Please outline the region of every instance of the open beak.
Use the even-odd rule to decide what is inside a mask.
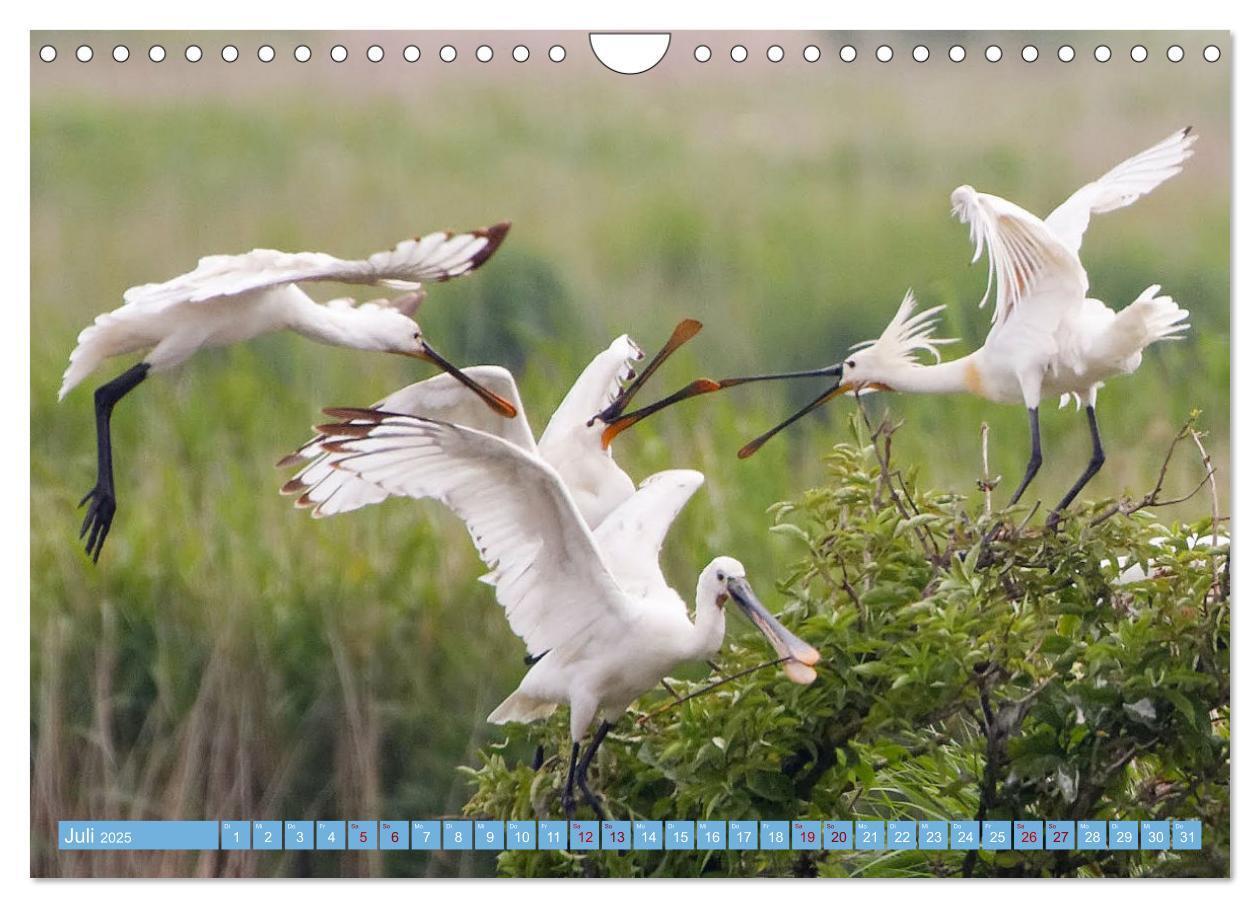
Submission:
[[[608,406],[593,418],[588,425],[598,419],[606,423],[611,423],[624,412],[626,406],[658,368],[676,351],[700,332],[702,323],[694,319],[684,319],[678,323],[666,343],[631,383],[626,386]]]
[[[758,628],[780,657],[789,660],[783,663],[785,672],[791,681],[801,684],[810,684],[818,675],[813,667],[820,659],[818,651],[793,634],[776,619],[758,599],[744,578],[731,578],[727,583],[727,590],[731,598]]]
[[[658,411],[688,398],[715,391],[721,390],[722,384],[708,379],[698,379],[682,389],[655,403],[628,414],[617,417],[608,422],[601,436],[602,448],[607,449],[617,435],[648,416]],[[604,418],[602,413],[598,418]]]
[[[476,394],[492,409],[507,418],[514,418],[518,412],[513,404],[474,381],[462,371],[439,354],[425,341],[421,341],[422,350],[402,354],[434,364],[449,374]]]
[[[784,429],[835,397],[851,391],[853,387],[852,382],[843,382],[838,385],[826,391],[787,419],[751,441],[739,450],[738,456],[742,459],[752,456],[763,445],[771,438]]]
[[[659,401],[627,414],[610,416],[611,407],[597,416],[608,424],[602,436],[603,447],[607,448],[618,434],[650,415],[689,398],[744,384],[764,381],[828,376],[838,378],[844,366],[838,364],[820,369],[730,378],[717,381],[705,378],[699,379]]]

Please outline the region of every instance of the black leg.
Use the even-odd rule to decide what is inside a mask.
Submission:
[[[1047,521],[1047,526],[1052,530],[1056,529],[1063,511],[1067,508],[1084,487],[1105,463],[1105,456],[1098,428],[1095,407],[1088,405],[1086,412],[1092,440],[1092,455],[1085,470],[1051,513]]]
[[[86,536],[85,550],[94,562],[98,560],[116,510],[110,429],[110,421],[114,405],[145,379],[150,367],[143,361],[97,389],[95,393],[95,410],[97,437],[98,473],[96,484],[80,502],[79,506],[88,505],[79,538]]]
[[[562,797],[562,804],[566,817],[571,821],[574,817],[576,805],[573,790],[576,768],[579,756],[579,742],[573,742],[567,778]]]
[[[601,821],[607,819],[598,797],[592,792],[587,783],[587,773],[590,765],[596,753],[612,726],[608,721],[602,721],[594,735],[591,742],[577,767],[576,780],[588,803]]]
[[[1030,456],[1023,479],[1009,502],[1008,507],[1016,504],[1042,465],[1042,456],[1040,440],[1038,408],[1028,408],[1031,443],[1031,449]]]

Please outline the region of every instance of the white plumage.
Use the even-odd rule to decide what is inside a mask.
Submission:
[[[152,348],[145,360],[155,372],[175,366],[202,347],[227,345],[278,330],[293,330],[322,343],[404,354],[422,353],[413,315],[420,305],[422,284],[446,281],[475,269],[495,252],[510,226],[504,223],[491,228],[455,234],[444,231],[401,242],[393,250],[376,253],[363,260],[346,260],[322,253],[286,253],[263,248],[239,255],[204,256],[194,270],[161,283],[139,285],[124,292],[124,306],[101,315],[80,334],[58,396],[63,397],[106,358]],[[307,282],[370,284],[413,292],[392,302],[380,301],[355,306],[346,298],[319,305],[296,285]]]
[[[820,370],[693,383],[696,389],[665,400],[679,399],[751,381],[831,375],[837,383],[796,414],[745,446],[739,455],[749,456],[778,431],[839,394],[899,391],[914,393],[970,393],[1000,403],[1021,403],[1029,410],[1032,452],[1025,474],[1010,503],[1017,501],[1041,465],[1038,407],[1045,397],[1086,404],[1094,451],[1087,469],[1050,514],[1051,526],[1102,464],[1104,457],[1095,414],[1096,393],[1106,379],[1134,372],[1141,364],[1143,350],[1155,341],[1177,339],[1188,329],[1188,312],[1152,284],[1119,313],[1088,295],[1088,277],[1077,253],[1091,215],[1125,207],[1179,172],[1191,154],[1196,137],[1186,128],[1114,168],[1099,179],[1077,191],[1043,220],[1005,199],[962,185],[951,194],[952,211],[968,226],[975,249],[973,263],[988,251],[988,280],[981,306],[993,298],[993,324],[981,349],[953,361],[941,363],[938,346],[953,342],[933,336],[941,306],[915,314],[915,297],[908,292],[889,326],[878,339],[857,344],[844,362]],[[621,419],[629,423],[660,406],[655,405]],[[919,362],[918,354],[925,351],[935,358],[933,365]]]
[[[147,350],[141,361],[97,390],[95,396],[98,455],[97,483],[80,504],[90,502],[81,531],[89,555],[98,558],[116,509],[109,425],[113,407],[152,372],[171,369],[205,347],[226,346],[279,330],[291,330],[324,344],[405,355],[433,362],[479,395],[484,403],[509,417],[514,414],[512,405],[479,386],[429,346],[413,317],[424,297],[423,284],[445,281],[476,269],[498,249],[510,226],[506,221],[493,227],[461,233],[439,232],[397,244],[396,248],[359,260],[346,260],[322,253],[287,253],[262,249],[239,255],[215,255],[202,258],[194,270],[162,283],[140,285],[124,292],[124,305],[102,315],[80,333],[58,392],[61,399],[108,358]],[[355,305],[347,298],[320,305],[298,286],[306,281],[380,285],[406,291],[404,297]]]
[[[783,627],[757,601],[737,560],[717,557],[699,577],[693,623],[682,600],[666,583],[657,564],[660,545],[675,516],[704,480],[694,471],[674,470],[654,475],[592,532],[561,475],[536,452],[482,430],[377,409],[343,410],[344,424],[324,427],[323,448],[336,456],[331,465],[395,495],[439,500],[463,520],[492,576],[496,595],[512,628],[536,660],[516,691],[488,717],[493,722],[532,721],[549,714],[558,704],[569,704],[574,766],[565,794],[566,810],[572,813],[572,785],[576,780],[597,812],[603,813],[585,783],[585,770],[609,727],[643,692],[652,688],[679,663],[712,657],[725,636],[724,604],[732,598],[760,628],[781,656],[794,660],[790,676],[804,684],[813,680],[818,653]],[[604,719],[581,763],[577,762],[578,743],[597,716]]]
[[[626,335],[621,335],[600,352],[581,373],[550,419],[540,439],[536,443],[515,382],[508,370],[495,366],[474,366],[463,371],[471,378],[513,404],[519,416],[508,420],[484,407],[450,376],[440,375],[398,390],[374,405],[374,409],[435,419],[488,432],[542,458],[559,473],[588,526],[593,528],[636,491],[633,480],[614,462],[612,451],[601,446],[602,422],[591,418],[617,399],[634,374],[634,364],[644,359],[641,349]],[[384,500],[388,493],[351,472],[334,469],[340,456],[321,447],[326,436],[317,435],[279,463],[279,467],[308,462],[281,490],[286,494],[298,494],[297,505],[312,508],[316,518],[346,512]]]

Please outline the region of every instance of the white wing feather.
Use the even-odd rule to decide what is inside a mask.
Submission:
[[[660,571],[659,556],[665,537],[681,510],[704,482],[703,474],[693,470],[676,469],[659,472],[645,479],[636,492],[612,512],[594,531],[595,540],[607,555],[611,569],[618,582],[630,596],[663,599],[676,595]]]
[[[617,637],[621,626],[633,619],[632,604],[607,567],[598,547],[558,474],[541,459],[504,440],[478,430],[419,418],[364,410],[355,419],[374,424],[363,438],[355,436],[364,429],[347,425],[347,436],[324,444],[337,453],[349,454],[337,462],[338,469],[351,471],[393,495],[438,499],[463,520],[483,559],[496,576],[495,592],[512,628],[533,655],[595,635]]]
[[[990,279],[980,305],[984,306],[992,292],[996,296],[993,317],[994,331],[1000,329],[1024,299],[1034,297],[1051,302],[1050,311],[1042,313],[1049,318],[1050,328],[1069,311],[1062,303],[1083,300],[1088,287],[1087,277],[1075,253],[1065,247],[1040,219],[1018,206],[997,196],[977,192],[969,185],[955,190],[951,197],[954,212],[963,223],[970,225],[971,240],[975,245],[974,263],[988,249]]]
[[[176,303],[205,301],[293,283],[316,281],[382,285],[414,291],[424,283],[442,282],[474,270],[496,250],[508,230],[506,223],[485,229],[456,234],[444,231],[401,242],[391,250],[376,253],[364,260],[345,260],[323,253],[287,253],[263,248],[239,255],[214,255],[201,258],[196,269],[165,282],[132,287],[123,294],[125,305],[157,309]]]
[[[556,444],[567,444],[573,431],[583,435],[582,444],[588,445],[602,456],[609,456],[600,443],[603,425],[587,426],[592,417],[610,404],[634,375],[634,363],[645,358],[641,348],[627,335],[623,334],[612,341],[606,349],[595,356],[578,377],[552,415],[539,441],[540,448],[544,451]]]
[[[1103,176],[1078,190],[1046,217],[1045,224],[1070,251],[1077,252],[1092,214],[1104,213],[1129,205],[1181,171],[1183,165],[1193,154],[1192,146],[1198,137],[1187,127],[1148,149],[1118,165]]]
[[[513,404],[519,416],[508,420],[489,407],[451,376],[445,373],[400,389],[373,405],[373,409],[440,420],[479,430],[501,438],[533,455],[537,450],[518,389],[510,372],[499,366],[475,366],[462,370],[474,381]],[[331,438],[320,433],[280,461],[282,467],[309,461],[281,490],[282,494],[296,494],[298,507],[312,507],[315,518],[347,512],[386,500],[390,495],[380,486],[365,481],[353,472],[336,469],[337,462],[348,455],[329,452],[322,445]]]

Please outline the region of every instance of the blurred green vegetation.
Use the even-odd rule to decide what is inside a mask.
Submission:
[[[427,374],[412,363],[323,348],[285,336],[200,355],[179,371],[145,383],[115,414],[119,514],[98,568],[81,554],[75,506],[95,475],[90,387],[129,365],[119,360],[58,405],[55,391],[77,332],[130,286],[187,271],[199,255],[262,246],[362,255],[421,231],[514,220],[506,245],[478,275],[433,289],[420,318],[437,348],[462,363],[502,362],[515,368],[536,431],[589,357],[624,330],[651,351],[683,315],[701,318],[707,329],[659,375],[660,393],[696,377],[824,365],[881,328],[908,285],[928,304],[949,303],[947,330],[969,347],[984,339],[983,268],[972,267],[965,229],[948,218],[948,191],[964,180],[1044,210],[1124,157],[1191,121],[1205,137],[1187,172],[1131,209],[1095,219],[1083,251],[1096,295],[1119,307],[1157,280],[1192,312],[1191,338],[1151,351],[1139,374],[1104,388],[1099,412],[1109,460],[1085,497],[1144,492],[1181,415],[1200,407],[1223,494],[1228,494],[1228,98],[1219,81],[1165,77],[1097,87],[1087,74],[988,81],[984,107],[962,114],[975,83],[942,68],[932,78],[790,75],[776,82],[657,74],[619,82],[598,68],[588,79],[522,81],[447,75],[379,91],[364,81],[339,87],[289,80],[186,95],[131,81],[34,85],[32,109],[31,483],[33,871],[38,873],[478,873],[494,867],[476,855],[57,855],[40,844],[57,817],[418,817],[458,813],[470,790],[455,769],[498,735],[483,720],[522,675],[521,649],[498,612],[461,526],[435,506],[400,501],[317,523],[274,493],[284,479],[270,464],[301,441],[323,405],[367,403]],[[682,465],[703,470],[710,481],[676,525],[665,553],[666,574],[683,590],[714,553],[732,553],[766,584],[794,557],[788,540],[769,534],[767,508],[822,480],[821,460],[852,402],[842,402],[742,463],[733,452],[817,388],[752,387],[686,404],[621,437],[616,454],[635,477]],[[971,400],[883,397],[873,404],[905,422],[897,447],[928,487],[974,490],[982,419],[992,426],[991,467],[1008,493],[1028,450],[1024,413]],[[1027,498],[1057,498],[1089,457],[1084,418],[1068,411],[1042,418],[1047,461]],[[1174,460],[1167,488],[1189,490],[1200,478],[1196,458]],[[1196,497],[1172,515],[1199,518],[1208,506]]]

